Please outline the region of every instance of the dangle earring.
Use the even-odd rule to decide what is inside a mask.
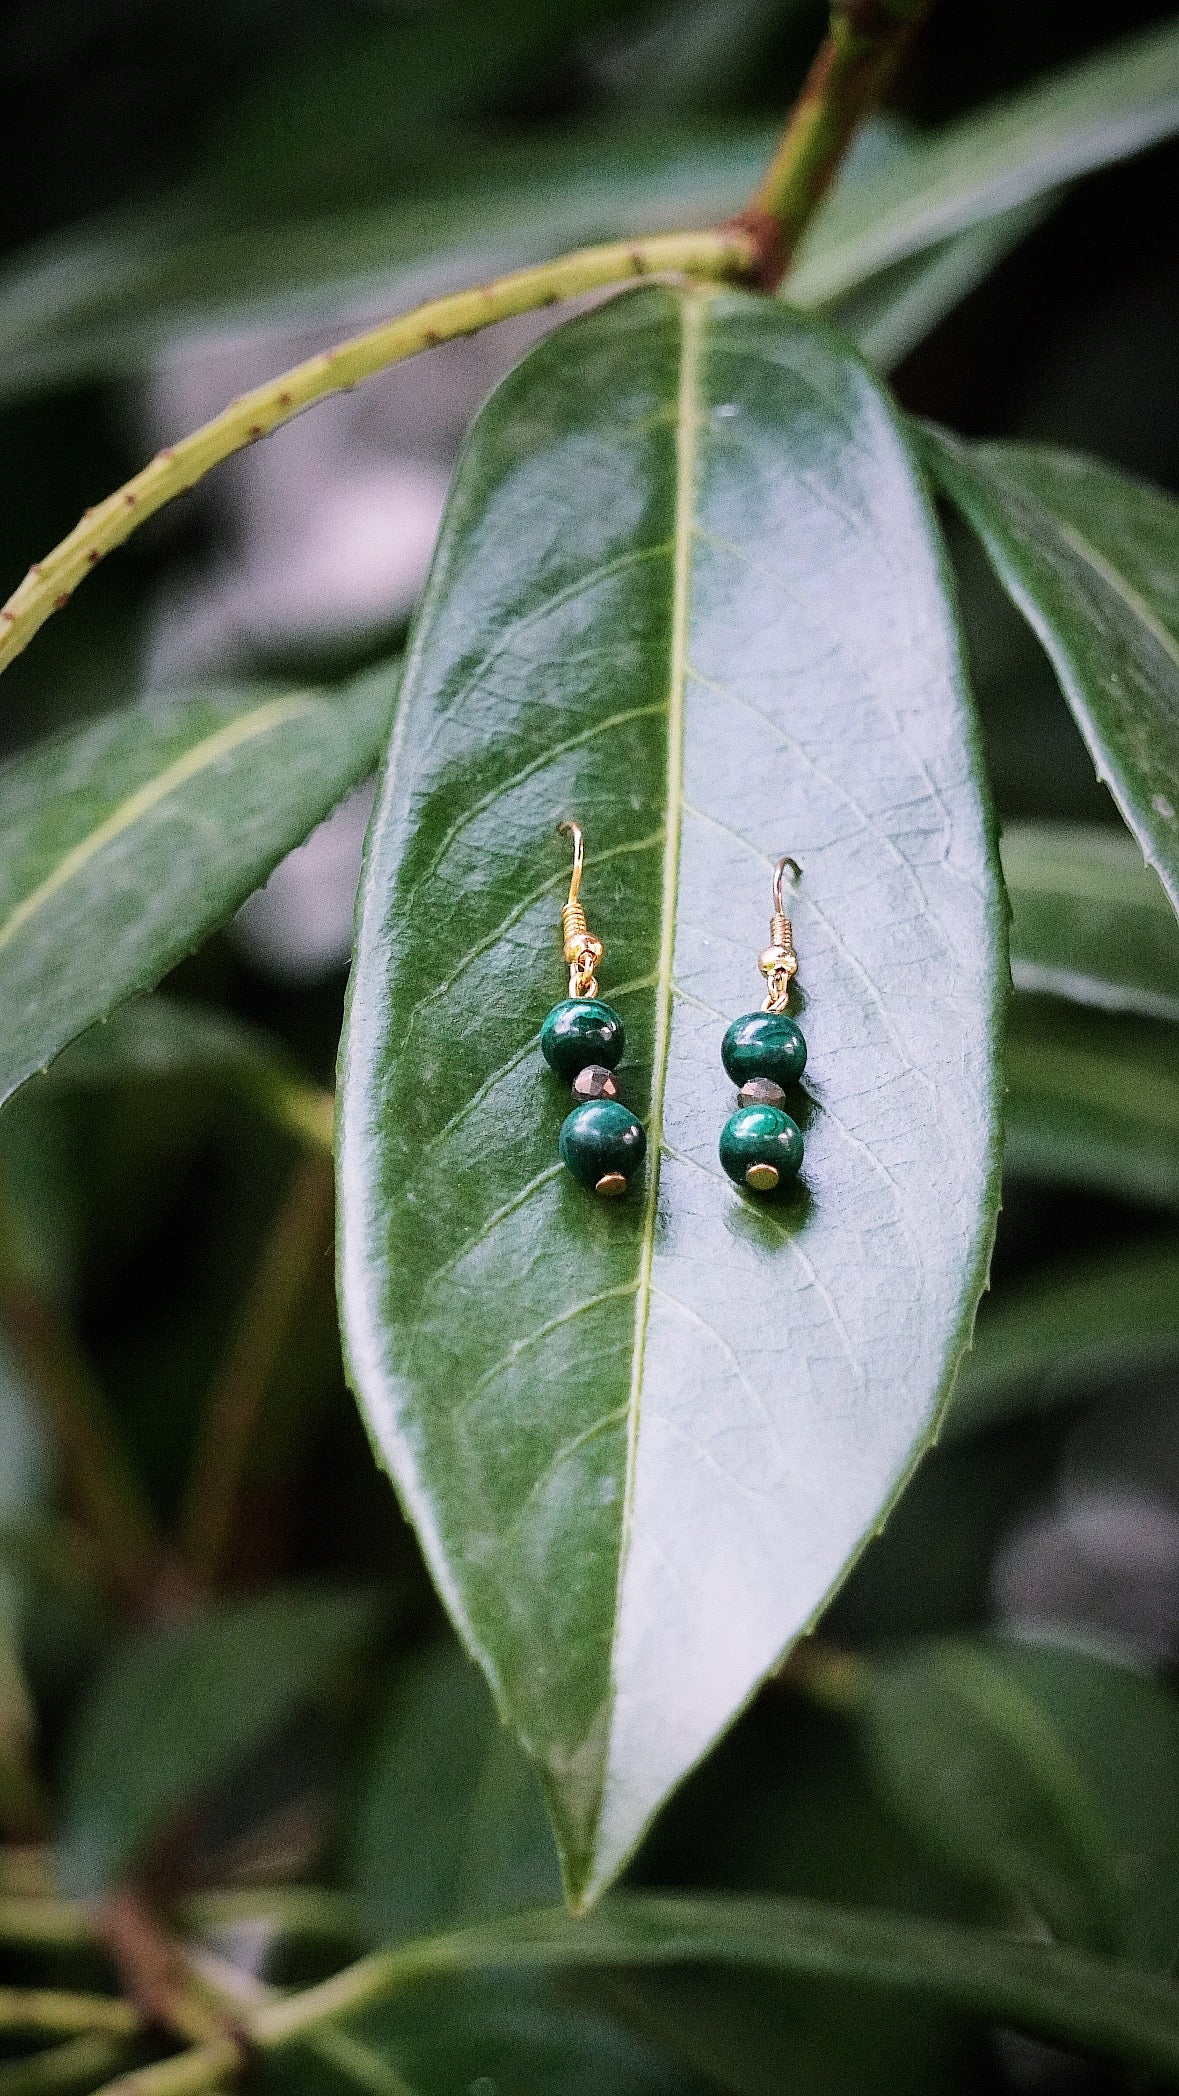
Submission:
[[[596,967],[605,949],[590,933],[579,895],[584,863],[584,841],[579,825],[568,820],[557,827],[574,838],[574,859],[568,900],[562,907],[563,954],[569,971],[569,996],[549,1012],[541,1028],[540,1043],[545,1060],[558,1076],[570,1082],[577,1103],[564,1121],[559,1136],[560,1158],[576,1181],[605,1197],[622,1196],[646,1152],[646,1133],[636,1116],[618,1099],[614,1073],[626,1041],[621,1020],[610,1005],[597,997]]]
[[[803,1160],[802,1132],[786,1110],[786,1086],[800,1079],[806,1062],[806,1044],[798,1025],[787,1014],[791,980],[798,969],[791,924],[782,907],[782,876],[788,866],[797,881],[802,871],[794,860],[784,856],[775,867],[770,941],[757,962],[769,990],[761,1010],[736,1019],[725,1033],[720,1053],[726,1073],[739,1087],[737,1108],[722,1128],[719,1145],[720,1161],[729,1178],[759,1195],[770,1193],[797,1174]]]

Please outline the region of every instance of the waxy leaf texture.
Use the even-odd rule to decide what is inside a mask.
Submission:
[[[350,1369],[374,1443],[393,1475],[452,1615],[544,1780],[573,1900],[589,1901],[619,1870],[658,1806],[822,1608],[929,1438],[967,1339],[986,1269],[996,1204],[995,1019],[1004,964],[997,877],[959,651],[936,531],[892,413],[868,372],[827,332],[781,305],[736,291],[645,289],[551,335],[498,390],[469,435],[407,658],[401,706],[370,835],[342,1060],[339,1159],[342,1302]],[[583,899],[607,950],[599,980],[628,1028],[620,1091],[649,1132],[647,1172],[623,1202],[595,1202],[559,1166],[556,1137],[571,1100],[539,1055],[539,1025],[566,988],[558,927],[570,856],[554,825],[575,815],[589,847]],[[809,1043],[803,1177],[790,1198],[758,1206],[722,1176],[716,1138],[734,1099],[718,1058],[726,1023],[759,1002],[774,858],[789,850],[804,868],[792,908],[800,960],[798,1011]]]

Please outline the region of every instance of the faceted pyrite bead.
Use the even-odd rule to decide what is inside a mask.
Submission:
[[[611,1071],[603,1065],[590,1064],[578,1072],[571,1085],[573,1096],[579,1100],[617,1097],[617,1086]]]
[[[620,1101],[604,1097],[586,1101],[573,1108],[560,1128],[559,1151],[563,1163],[577,1182],[606,1196],[624,1193],[630,1178],[642,1162],[646,1151],[646,1133],[635,1115]]]
[[[591,1064],[613,1069],[620,1060],[625,1044],[624,1028],[616,1012],[602,999],[566,999],[552,1009],[543,1022],[540,1039],[542,1052],[550,1067],[563,1079],[570,1081]]]
[[[734,1083],[741,1085],[753,1078],[765,1078],[780,1086],[785,1086],[800,1079],[806,1063],[806,1044],[798,1025],[785,1013],[758,1011],[742,1015],[730,1025],[722,1041],[721,1056],[725,1070]]]
[[[742,1084],[738,1092],[738,1106],[742,1107],[759,1105],[785,1108],[786,1094],[780,1085],[765,1077],[753,1077]]]
[[[754,1192],[768,1193],[796,1175],[802,1163],[804,1147],[801,1131],[788,1114],[774,1106],[759,1105],[739,1108],[726,1122],[720,1136],[719,1153],[722,1166],[730,1178]]]

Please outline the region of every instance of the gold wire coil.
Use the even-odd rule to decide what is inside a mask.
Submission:
[[[588,936],[588,925],[585,911],[579,900],[571,900],[562,905],[561,913],[565,960],[570,963],[573,958],[572,948],[576,951],[582,939]]]
[[[569,968],[569,996],[580,998],[597,996],[596,966],[604,951],[602,943],[589,933],[586,915],[577,893],[580,884],[582,851],[580,833],[574,825],[568,825],[574,830],[577,853],[569,900],[562,905],[561,914],[564,958]]]
[[[796,880],[802,872],[795,860],[784,856],[776,865],[773,886],[774,909],[771,919],[770,942],[759,956],[759,969],[767,981],[767,995],[763,1003],[763,1010],[780,1013],[787,1010],[791,981],[798,968],[791,922],[782,909],[782,877],[786,868],[790,867]]]

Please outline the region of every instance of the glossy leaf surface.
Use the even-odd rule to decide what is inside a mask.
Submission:
[[[1016,999],[1006,1039],[1005,1161],[1008,1169],[1032,1178],[1090,1189],[1171,1209],[1179,1207],[1179,1074],[1173,1028],[1105,1011],[1083,1012],[1052,999]]]
[[[1165,892],[1132,839],[1116,829],[1095,825],[1019,823],[1006,826],[1001,842],[1001,861],[1011,909],[1011,968],[1016,990],[1056,996],[1104,1010],[1132,1012],[1145,1017],[1179,1021],[1179,932]]]
[[[997,1639],[922,1646],[869,1666],[865,1716],[874,1764],[894,1807],[931,1851],[1020,1912],[1027,1906],[1063,1940],[1134,1961],[1170,1966],[1179,1943],[1179,1702],[1170,1688],[1135,1669],[1068,1648]]]
[[[117,1880],[174,1814],[202,1799],[212,1784],[268,1739],[315,1692],[331,1668],[373,1622],[374,1603],[354,1594],[278,1589],[249,1602],[223,1606],[174,1628],[129,1639],[106,1665],[80,1711],[67,1756],[61,1862],[63,1881],[79,1895],[92,1895]]]
[[[1161,1364],[1179,1361],[1179,1243],[1171,1241],[1070,1264],[988,1301],[981,1312],[973,1346],[957,1382],[942,1441],[985,1430],[1026,1413],[1049,1409],[1116,1379],[1148,1374]]]
[[[928,427],[920,438],[930,471],[978,533],[1001,582],[1043,642],[1097,768],[1179,912],[1179,501],[1087,458],[1049,449],[1012,445],[972,445]]]
[[[496,393],[468,439],[408,660],[406,697],[370,837],[342,1063],[340,1183],[342,1301],[351,1371],[371,1433],[417,1526],[441,1592],[545,1781],[574,1897],[589,1898],[618,1870],[655,1809],[816,1612],[901,1484],[932,1425],[971,1323],[995,1216],[993,1024],[1002,958],[994,875],[961,667],[934,529],[887,405],[860,364],[780,304],[738,294],[649,291],[620,299],[549,338]],[[646,1120],[651,1161],[626,1202],[594,1203],[556,1161],[568,1093],[541,1063],[538,1028],[565,988],[558,924],[569,853],[553,824],[574,813],[586,828],[586,902],[608,951],[600,982],[628,1028],[621,1096]],[[788,846],[806,869],[793,903],[808,1059],[803,1181],[788,1201],[759,1207],[722,1177],[715,1144],[734,1097],[718,1062],[725,1024],[758,1001],[774,856]]]
[[[134,992],[149,987],[225,919],[373,764],[383,742],[396,689],[396,669],[391,665],[336,694],[305,690],[191,697],[131,707],[37,746],[0,769],[0,823],[6,843],[0,873],[0,1099],[51,1060],[68,1042]]]

